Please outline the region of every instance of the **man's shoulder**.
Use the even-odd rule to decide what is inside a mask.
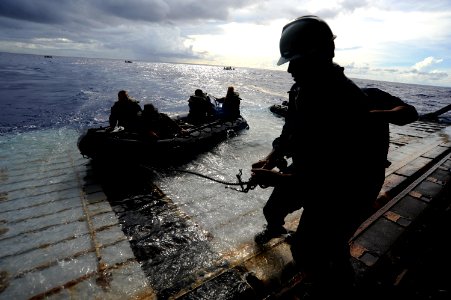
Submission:
[[[129,107],[134,107],[132,108],[140,111],[142,110],[142,109],[139,103],[140,102],[136,100],[132,100],[130,101],[132,102],[128,103]]]
[[[378,88],[372,87],[365,87],[360,89],[368,95],[371,96],[391,96],[390,94]]]
[[[190,102],[197,102],[206,101],[207,99],[203,97],[194,95],[191,95],[189,99]]]
[[[289,92],[296,91],[298,91],[301,87],[299,83],[294,83],[291,87]]]
[[[159,112],[159,117],[165,119],[171,119],[169,115],[165,113]]]
[[[111,107],[111,109],[119,109],[121,105],[119,101],[116,101],[116,103],[115,101]]]
[[[373,88],[375,87],[367,88],[369,87],[365,88],[362,88],[362,90],[368,97],[371,101],[376,101],[380,103],[385,103],[395,105],[402,105],[406,103],[400,99],[400,98],[378,88]]]

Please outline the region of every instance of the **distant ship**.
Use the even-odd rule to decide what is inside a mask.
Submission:
[[[130,60],[125,60],[125,63],[132,63],[132,61]]]
[[[46,55],[43,57],[48,58],[54,58],[50,55]]]
[[[222,69],[227,70],[234,70],[236,69],[231,66],[226,66]]]

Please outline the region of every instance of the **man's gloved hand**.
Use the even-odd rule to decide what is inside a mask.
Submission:
[[[252,164],[252,169],[256,168],[257,169],[270,169],[268,168],[269,164],[269,160],[265,159],[262,159],[257,162]]]
[[[259,185],[264,187],[269,186],[275,186],[280,184],[284,181],[291,177],[291,174],[285,174],[275,171],[262,168],[252,168],[251,181]]]
[[[260,160],[252,165],[253,170],[254,168],[270,170],[276,167],[276,165],[278,158],[278,154],[277,156],[273,150],[266,158]]]

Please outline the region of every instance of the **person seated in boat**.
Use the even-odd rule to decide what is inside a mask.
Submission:
[[[111,130],[118,126],[122,126],[126,131],[136,132],[138,128],[138,118],[142,111],[141,107],[137,101],[129,97],[127,91],[123,90],[118,92],[118,99],[111,108],[111,112],[109,118],[109,124]]]
[[[211,102],[207,94],[200,89],[196,89],[194,95],[191,95],[188,101],[189,110],[188,117],[189,122],[194,124],[198,124],[203,123],[211,119],[215,116],[216,110],[215,112],[214,106]]]
[[[162,139],[171,138],[178,134],[184,134],[185,130],[180,127],[175,120],[171,119],[168,115],[164,113],[160,113],[156,107],[152,104],[145,104],[141,116],[141,124],[140,129],[143,134],[154,139]]]
[[[222,108],[220,112],[220,117],[226,119],[234,119],[239,117],[240,115],[240,108],[241,98],[240,98],[238,93],[236,92],[235,91],[233,86],[229,86],[227,90],[226,96],[222,98],[216,99],[217,102],[222,103]]]

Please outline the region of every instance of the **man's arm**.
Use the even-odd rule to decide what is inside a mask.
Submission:
[[[406,103],[399,98],[377,88],[364,88],[362,89],[369,98],[371,116],[378,120],[402,126],[418,120],[418,113],[415,107],[411,105]]]
[[[379,109],[371,110],[370,113],[379,120],[397,125],[402,126],[413,122],[418,119],[418,114],[416,108],[410,105],[406,104],[404,105],[400,105],[396,106],[391,109],[377,110]]]
[[[118,120],[116,114],[117,114],[114,105],[113,106],[111,109],[110,115],[109,117],[109,121],[110,127],[114,128],[115,127],[116,127]]]
[[[284,156],[290,156],[290,144],[292,133],[293,121],[292,121],[295,116],[295,108],[294,99],[295,95],[292,88],[289,93],[289,101],[285,102],[288,107],[288,111],[284,119],[285,121],[281,133],[278,137],[273,140],[272,145],[273,148],[269,154],[265,158],[260,160],[252,165],[252,168],[261,168],[269,170],[274,169],[280,160],[284,160]]]

